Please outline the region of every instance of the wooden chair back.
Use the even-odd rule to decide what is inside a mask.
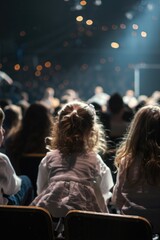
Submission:
[[[104,213],[90,212],[76,210],[72,210],[66,215],[65,222],[65,232],[66,240],[123,240],[152,240],[152,229],[150,224],[145,218],[137,216],[124,215]]]
[[[0,229],[1,238],[3,238],[6,240],[16,239],[17,240],[54,240],[54,234],[52,222],[52,219],[48,211],[42,208],[38,207],[26,206],[0,205]]]

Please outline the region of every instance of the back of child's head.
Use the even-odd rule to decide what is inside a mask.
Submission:
[[[94,108],[93,106],[81,101],[73,101],[65,104],[59,112],[58,115],[56,127],[53,131],[54,136],[53,137],[53,147],[58,148],[61,152],[65,154],[76,153],[80,153],[88,151],[104,149],[105,144],[105,140],[104,133],[102,129],[102,125],[100,124]]]
[[[147,105],[145,106],[140,108],[135,115],[128,130],[128,132],[126,136],[125,144],[125,148],[126,155],[130,155],[130,156],[132,160],[137,159],[141,160],[141,165],[144,170],[145,173],[149,182],[153,183],[157,182],[157,176],[160,185],[160,128],[160,106],[156,105]]]
[[[148,151],[147,155],[153,154],[152,153],[153,149],[157,148],[159,146],[160,148],[160,106],[156,105],[147,105],[145,106],[140,108],[135,115],[132,122],[129,133],[130,137],[130,139],[132,139],[134,146],[137,150]]]
[[[82,102],[78,102],[74,101],[67,104],[59,111],[59,128],[62,129],[70,136],[72,135],[74,137],[76,133],[76,137],[81,137],[86,134],[89,134],[92,129],[93,129],[95,122],[95,110],[93,106],[91,105],[86,104]]]

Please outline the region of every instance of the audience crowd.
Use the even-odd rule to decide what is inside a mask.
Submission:
[[[9,181],[4,184],[1,177],[0,182],[1,187],[0,200],[0,204],[26,205],[25,201],[16,202],[16,196],[26,182],[27,185],[25,195],[27,198],[27,205],[34,205],[46,208],[52,215],[54,224],[59,224],[59,221],[64,218],[67,212],[71,209],[78,209],[122,214],[139,215],[147,218],[151,223],[153,230],[153,234],[160,234],[160,203],[159,199],[160,185],[160,91],[156,91],[150,96],[142,95],[137,97],[131,89],[127,90],[124,96],[117,92],[110,95],[100,86],[96,86],[95,91],[90,99],[86,100],[80,99],[78,92],[68,88],[60,98],[56,98],[56,90],[50,87],[45,89],[43,98],[32,103],[29,100],[27,93],[23,92],[21,100],[13,104],[12,99],[0,99],[0,122],[1,126],[0,137],[1,142],[0,151],[0,167],[5,169],[6,179],[10,178],[15,189],[16,190],[10,191]],[[33,173],[35,177],[32,179],[24,170],[24,161],[27,161],[26,156],[38,157],[37,167],[30,165],[29,171]]]

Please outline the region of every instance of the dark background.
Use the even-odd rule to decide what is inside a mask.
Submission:
[[[4,97],[8,96],[12,97],[14,101],[18,101],[19,93],[23,90],[28,92],[32,101],[42,96],[45,87],[50,86],[55,88],[57,96],[60,96],[66,88],[72,88],[79,92],[80,96],[85,99],[89,98],[93,94],[93,90],[96,85],[102,85],[109,94],[118,91],[123,95],[128,88],[134,89],[134,70],[130,67],[136,64],[143,63],[160,64],[160,2],[157,0],[146,1],[134,0],[102,0],[102,5],[98,6],[95,5],[95,0],[90,0],[82,10],[76,10],[75,5],[80,2],[76,0],[70,0],[66,1],[62,0],[6,0],[1,2],[0,27],[0,70],[5,72],[12,78],[14,83],[10,86],[2,80],[0,82],[0,95]],[[145,94],[150,95],[160,86],[159,79],[160,68],[156,69],[149,69],[141,71],[140,94]],[[112,49],[110,45],[112,41],[120,42],[120,49]],[[79,15],[83,15],[84,19],[83,23],[78,23],[75,17]],[[44,63],[49,60],[52,64],[50,69],[44,69]],[[35,75],[37,65],[42,65],[43,69],[40,71],[40,75]],[[91,18],[94,22],[92,26],[87,26],[84,21]],[[140,34],[143,30],[147,32],[147,38],[142,38]],[[133,23],[138,24],[139,29],[134,31],[132,27]],[[132,18],[126,18],[126,13],[132,13]],[[20,69],[16,71],[14,66],[19,63]],[[126,26],[125,30],[121,28],[122,24]]]

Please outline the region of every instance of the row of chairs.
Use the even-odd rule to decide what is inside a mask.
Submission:
[[[64,219],[64,236],[65,240],[104,240],[102,239],[111,240],[152,240],[152,228],[149,222],[145,218],[137,216],[124,215],[103,213],[91,212],[76,210],[71,210]],[[56,237],[54,233],[53,224],[52,218],[48,211],[44,209],[39,207],[29,206],[18,206],[0,205],[0,220],[1,236],[6,240],[14,239],[19,240],[56,240]]]

